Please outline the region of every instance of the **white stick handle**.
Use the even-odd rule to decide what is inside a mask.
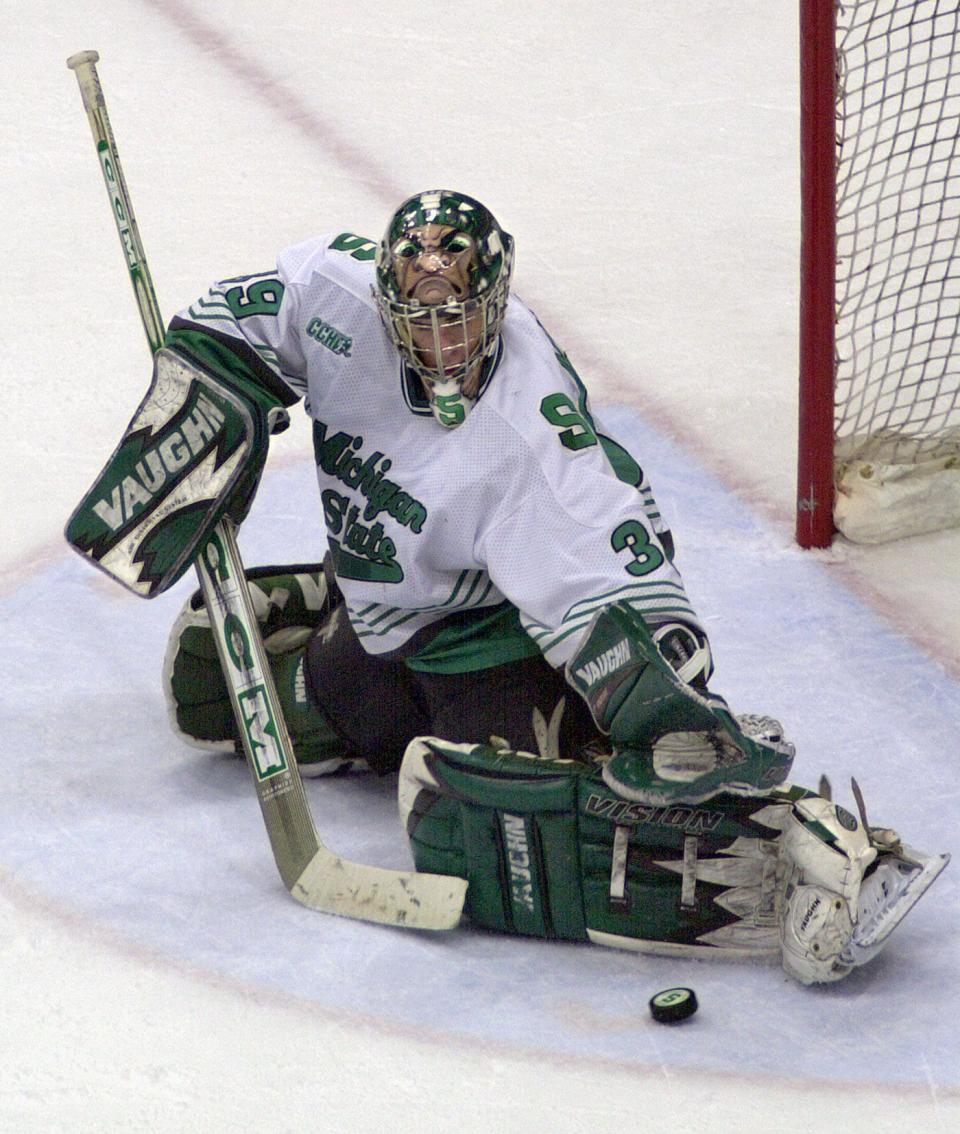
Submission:
[[[94,138],[114,218],[127,263],[128,270],[151,351],[155,353],[163,343],[164,326],[131,202],[123,174],[96,67],[99,56],[93,49],[74,54],[67,59],[67,66],[75,72]]]

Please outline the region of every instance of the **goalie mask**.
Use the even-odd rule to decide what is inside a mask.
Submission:
[[[460,425],[475,402],[485,361],[495,354],[508,296],[513,256],[513,241],[484,206],[468,196],[449,190],[422,192],[404,202],[393,215],[377,251],[375,296],[386,330],[408,366],[422,379],[436,420],[447,429]]]

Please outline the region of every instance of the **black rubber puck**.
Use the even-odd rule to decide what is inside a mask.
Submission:
[[[679,1022],[692,1016],[698,1010],[698,1003],[696,995],[691,988],[683,987],[677,987],[660,991],[651,998],[649,1002],[650,1010],[654,1020],[663,1023]]]

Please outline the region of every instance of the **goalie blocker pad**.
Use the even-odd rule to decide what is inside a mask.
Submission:
[[[287,425],[286,412],[273,395],[238,376],[215,348],[205,350],[202,362],[179,347],[164,346],[156,354],[152,383],[111,458],[70,518],[64,532],[69,543],[95,565],[140,597],[151,598],[167,589],[182,576],[225,514],[239,521],[247,511],[265,462],[270,434]]]

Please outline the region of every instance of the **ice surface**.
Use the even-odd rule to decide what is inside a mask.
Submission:
[[[715,644],[719,687],[737,710],[777,714],[798,746],[796,779],[810,784],[826,771],[842,800],[855,773],[872,817],[927,850],[956,850],[960,611],[956,531],[879,549],[803,554],[791,542],[795,380],[796,176],[795,3],[781,0],[562,5],[479,3],[465,23],[427,2],[401,27],[392,4],[118,2],[66,5],[40,1],[12,15],[14,78],[4,115],[7,270],[2,281],[6,468],[0,486],[0,704],[10,742],[0,806],[0,1130],[379,1130],[619,1130],[643,1123],[666,1131],[711,1114],[719,1129],[915,1129],[958,1116],[958,887],[950,867],[872,965],[832,989],[802,990],[773,966],[705,965],[460,931],[438,938],[360,925],[303,911],[282,891],[243,766],[181,747],[168,731],[157,677],[167,628],[190,583],[149,604],[129,596],[64,550],[58,531],[142,397],[148,362],[67,54],[94,46],[162,306],[168,315],[219,276],[268,267],[277,248],[334,224],[376,236],[393,201],[430,183],[456,184],[489,201],[518,239],[517,287],[570,352],[607,420],[632,439],[676,534],[681,571]],[[303,425],[280,440],[240,545],[249,564],[320,556],[319,520]],[[390,780],[349,777],[307,785],[316,820],[329,846],[362,861],[408,866]],[[696,986],[702,1011],[681,1029],[654,1026],[645,1010],[651,992],[678,982]]]

